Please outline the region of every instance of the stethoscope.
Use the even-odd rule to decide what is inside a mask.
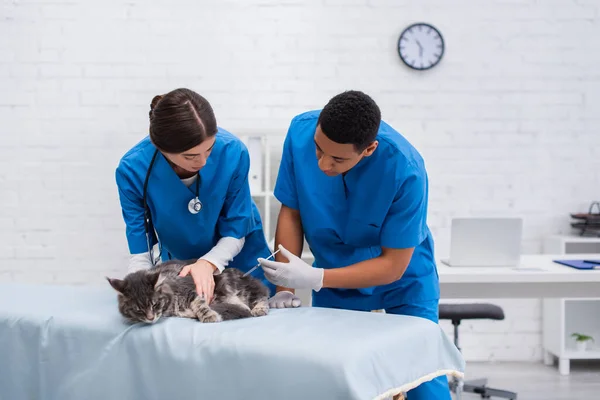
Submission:
[[[157,148],[154,153],[149,166],[145,179],[143,190],[144,220],[145,232],[147,243],[148,251],[150,255],[151,262],[156,265],[157,260],[154,259],[153,250],[150,239],[150,233],[154,228],[151,219],[151,214],[147,202],[147,188],[150,175],[157,156],[159,152]],[[195,197],[190,200],[188,204],[188,211],[192,214],[197,214],[202,210],[203,206],[199,198],[199,189],[201,177],[199,171],[198,173],[195,189]]]

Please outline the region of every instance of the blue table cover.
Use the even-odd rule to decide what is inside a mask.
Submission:
[[[183,318],[164,319],[153,325],[127,325],[118,313],[116,294],[110,286],[78,286],[2,284],[0,288],[0,400],[86,400],[267,399],[310,400],[321,399],[384,399],[393,394],[406,391],[443,373],[463,377],[464,361],[455,346],[439,326],[425,319],[415,317],[310,307],[270,311],[268,316],[209,324]]]

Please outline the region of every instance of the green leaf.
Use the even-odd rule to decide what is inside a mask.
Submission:
[[[578,333],[574,333],[570,336],[573,337],[574,337],[576,341],[581,342],[590,341],[594,341],[593,337],[583,334]]]

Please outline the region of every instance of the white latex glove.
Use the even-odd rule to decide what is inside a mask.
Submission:
[[[296,289],[310,289],[318,291],[322,288],[324,271],[322,268],[315,268],[305,262],[298,257],[291,253],[281,245],[279,245],[280,251],[290,262],[283,262],[271,261],[260,258],[258,260],[262,267],[266,278],[272,283],[279,286]]]
[[[269,300],[269,308],[295,308],[301,306],[301,300],[293,293],[289,291],[280,291],[273,296]]]

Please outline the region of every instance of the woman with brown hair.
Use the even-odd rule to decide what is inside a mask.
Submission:
[[[144,268],[151,268],[155,265],[154,246],[158,244],[161,259],[198,259],[195,263],[185,268],[181,275],[192,274],[199,295],[211,301],[214,290],[214,274],[220,273],[226,266],[235,267],[245,272],[254,266],[258,257],[266,258],[270,254],[263,230],[259,212],[251,197],[248,178],[250,160],[247,148],[238,138],[218,126],[211,106],[205,98],[188,89],[180,88],[160,96],[155,96],[151,103],[149,134],[123,156],[116,170],[116,179],[130,254],[129,272]],[[274,286],[265,279],[261,267],[252,273],[273,290]]]

